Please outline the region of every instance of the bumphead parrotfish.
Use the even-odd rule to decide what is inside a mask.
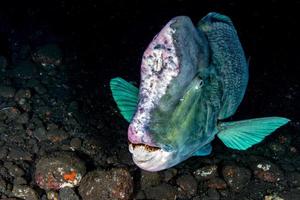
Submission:
[[[123,79],[118,77],[111,80],[110,85],[113,97],[121,113],[130,124],[128,129],[129,149],[136,165],[147,171],[159,171],[173,166],[193,156],[202,156],[209,155],[212,150],[211,142],[217,135],[227,147],[240,150],[244,150],[262,141],[266,136],[287,123],[289,119],[281,117],[272,117],[258,118],[232,122],[221,122],[225,119],[233,115],[243,99],[248,82],[248,65],[236,31],[229,17],[216,13],[209,13],[195,27],[189,17],[183,16],[176,17],[169,21],[159,33],[154,38],[144,53],[141,65],[141,77],[139,89]]]

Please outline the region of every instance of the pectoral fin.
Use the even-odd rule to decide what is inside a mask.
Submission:
[[[280,117],[267,117],[265,118],[258,118],[252,119],[233,122],[220,123],[218,127],[219,131],[218,136],[223,142],[227,147],[234,149],[241,150],[245,150],[256,144],[260,142],[267,136],[280,127],[284,125],[290,121],[289,119]]]
[[[207,144],[195,152],[194,151],[193,156],[206,156],[210,154],[212,150],[212,147],[210,143],[208,144]]]
[[[123,117],[129,122],[130,122],[136,110],[138,102],[138,88],[137,88],[128,82],[123,79],[119,77],[117,77],[110,80],[110,88],[112,92],[112,95],[117,105],[120,110]]]

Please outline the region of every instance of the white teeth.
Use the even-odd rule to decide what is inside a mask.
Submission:
[[[133,155],[133,159],[140,162],[143,162],[151,160],[156,154],[156,151],[150,151],[146,149],[146,146],[142,145],[133,146],[132,144],[129,144],[129,150]]]

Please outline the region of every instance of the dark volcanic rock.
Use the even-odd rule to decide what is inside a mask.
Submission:
[[[193,173],[196,179],[200,181],[205,180],[211,179],[212,178],[218,175],[217,168],[218,168],[217,165],[209,165],[198,169]]]
[[[171,200],[175,199],[178,192],[177,192],[176,188],[168,184],[164,183],[162,184],[154,187],[150,187],[145,190],[145,192],[147,199],[158,200]]]
[[[62,200],[79,200],[79,198],[73,189],[68,187],[66,187],[59,190],[59,199]]]
[[[62,52],[58,46],[54,44],[48,44],[40,47],[33,53],[32,58],[34,61],[35,62],[42,65],[43,66],[56,66],[61,64],[62,60]]]
[[[197,182],[193,176],[191,175],[183,175],[178,178],[177,178],[176,182],[179,187],[186,193],[190,195],[195,195],[197,192]]]
[[[236,166],[225,166],[223,169],[222,174],[223,172],[223,176],[227,184],[232,190],[237,192],[241,190],[243,187],[247,186],[248,182],[249,182],[251,177],[251,171],[245,168]]]
[[[84,200],[105,200],[126,199],[130,199],[133,191],[133,183],[132,178],[130,174],[126,169],[119,168],[115,168],[109,171],[104,171],[98,170],[90,172],[84,176],[80,184],[79,188],[79,192],[81,196]]]
[[[268,161],[259,161],[253,166],[254,170],[254,175],[258,178],[264,181],[269,182],[277,182],[282,180],[283,178],[283,174],[281,170],[274,164]]]
[[[14,97],[15,91],[16,90],[12,87],[6,86],[0,86],[0,97],[10,98]]]
[[[216,189],[225,189],[227,187],[226,183],[223,179],[215,177],[216,178],[213,178],[207,181],[207,185],[209,188]]]
[[[21,185],[16,185],[13,187],[12,194],[13,196],[26,200],[37,200],[39,199],[37,194],[35,190],[30,187]]]
[[[290,186],[293,187],[300,187],[300,173],[298,172],[290,172],[292,173],[288,173],[287,176],[287,180]]]
[[[73,187],[78,185],[82,177],[85,173],[85,166],[83,162],[74,154],[69,152],[65,152],[61,151],[62,152],[56,152],[51,154],[47,156],[42,157],[36,164],[35,179],[36,183],[42,188],[46,190],[51,190],[49,189],[57,190],[61,188],[68,187]]]
[[[141,189],[144,189],[151,186],[155,186],[160,184],[161,180],[161,179],[160,175],[156,172],[149,172],[142,170],[141,173],[141,179],[140,181]]]

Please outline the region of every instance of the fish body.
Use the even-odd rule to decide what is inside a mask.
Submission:
[[[141,65],[141,80],[139,90],[121,78],[113,78],[110,83],[113,96],[122,114],[130,124],[128,130],[129,149],[132,154],[134,162],[141,168],[150,171],[158,171],[171,167],[192,156],[204,156],[210,154],[212,149],[210,142],[217,136],[230,148],[244,150],[261,141],[266,136],[282,125],[286,124],[290,120],[280,117],[260,118],[227,123],[220,122],[220,120],[227,118],[234,114],[244,96],[248,81],[248,67],[243,50],[232,22],[228,17],[217,13],[210,13],[195,26],[187,16],[176,17],[169,21],[160,32],[154,38],[144,53]]]

